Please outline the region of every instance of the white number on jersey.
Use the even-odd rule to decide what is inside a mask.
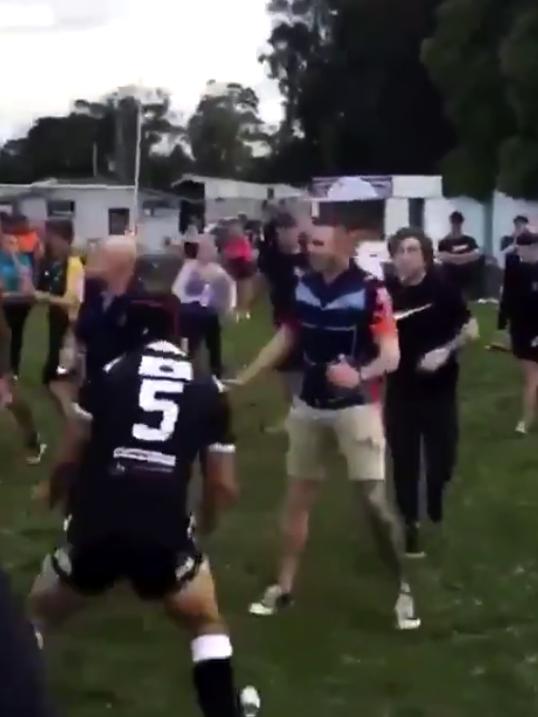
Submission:
[[[161,419],[159,427],[155,428],[143,423],[138,423],[133,426],[132,434],[135,439],[146,442],[165,442],[172,437],[178,420],[180,411],[178,397],[183,393],[184,383],[192,378],[192,366],[187,362],[168,358],[153,356],[143,356],[138,373],[144,377],[141,386],[139,396],[139,406],[145,413],[161,413]],[[163,394],[169,398],[161,397]]]

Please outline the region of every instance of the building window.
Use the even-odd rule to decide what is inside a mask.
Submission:
[[[108,212],[109,235],[123,235],[129,230],[130,218],[130,210],[125,208],[111,208]]]
[[[423,198],[415,198],[409,200],[409,206],[410,226],[415,228],[422,229],[424,228],[424,223],[425,201]]]
[[[47,202],[47,215],[49,219],[72,219],[75,214],[75,202],[66,200],[51,200]]]

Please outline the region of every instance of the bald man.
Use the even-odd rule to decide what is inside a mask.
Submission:
[[[106,240],[93,255],[86,269],[87,277],[84,294],[84,301],[81,308],[76,328],[76,337],[85,354],[85,364],[86,378],[90,380],[95,374],[100,372],[105,365],[124,352],[128,343],[128,330],[127,313],[131,301],[143,293],[142,288],[135,275],[137,256],[136,243],[131,238],[113,236]]]

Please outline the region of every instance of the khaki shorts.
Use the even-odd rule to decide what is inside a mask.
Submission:
[[[353,481],[383,481],[385,477],[385,440],[381,408],[378,404],[359,406],[336,410],[314,409],[296,398],[287,420],[287,427],[289,438],[289,449],[287,457],[287,465],[288,475],[294,479],[323,479],[325,475],[325,462],[330,437],[335,438],[340,452],[346,458],[349,479]]]

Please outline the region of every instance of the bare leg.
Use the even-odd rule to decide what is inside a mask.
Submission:
[[[29,598],[29,610],[31,619],[35,627],[44,636],[62,625],[66,620],[85,606],[87,600],[60,580],[53,567],[51,557],[47,556],[43,564],[41,573],[37,577],[33,585]]]
[[[49,384],[48,388],[52,398],[61,416],[65,419],[69,418],[72,412],[72,406],[76,393],[74,385],[69,380],[64,380],[62,381],[54,381]]]
[[[414,630],[420,627],[421,622],[416,613],[414,601],[409,584],[405,578],[403,566],[403,536],[400,522],[387,497],[385,481],[370,481],[356,482],[358,495],[366,510],[366,514],[381,557],[394,581],[395,590],[398,596],[395,606],[396,625],[399,630]]]
[[[309,528],[310,514],[319,493],[320,485],[319,481],[311,480],[298,480],[292,479],[289,484],[288,492],[285,501],[282,522],[282,535],[283,541],[282,554],[278,576],[278,584],[284,593],[292,593],[301,558],[309,536]]]
[[[394,581],[396,590],[399,592],[402,585],[405,581],[403,567],[403,534],[401,524],[388,498],[384,481],[371,481],[354,482],[355,489],[359,500],[364,507],[379,553],[390,574]]]
[[[31,452],[39,451],[39,438],[32,412],[28,404],[22,396],[17,386],[13,384],[12,389],[12,400],[8,407],[16,422],[21,432],[26,449]]]
[[[239,697],[236,690],[232,662],[232,647],[227,629],[219,611],[214,582],[207,563],[200,570],[197,576],[183,589],[167,596],[164,602],[165,610],[172,620],[187,628],[192,638],[193,680],[200,707],[205,717],[239,717],[242,713]]]
[[[538,397],[538,364],[530,361],[521,361],[524,382],[522,408],[522,420],[526,429],[530,428],[535,420]]]

